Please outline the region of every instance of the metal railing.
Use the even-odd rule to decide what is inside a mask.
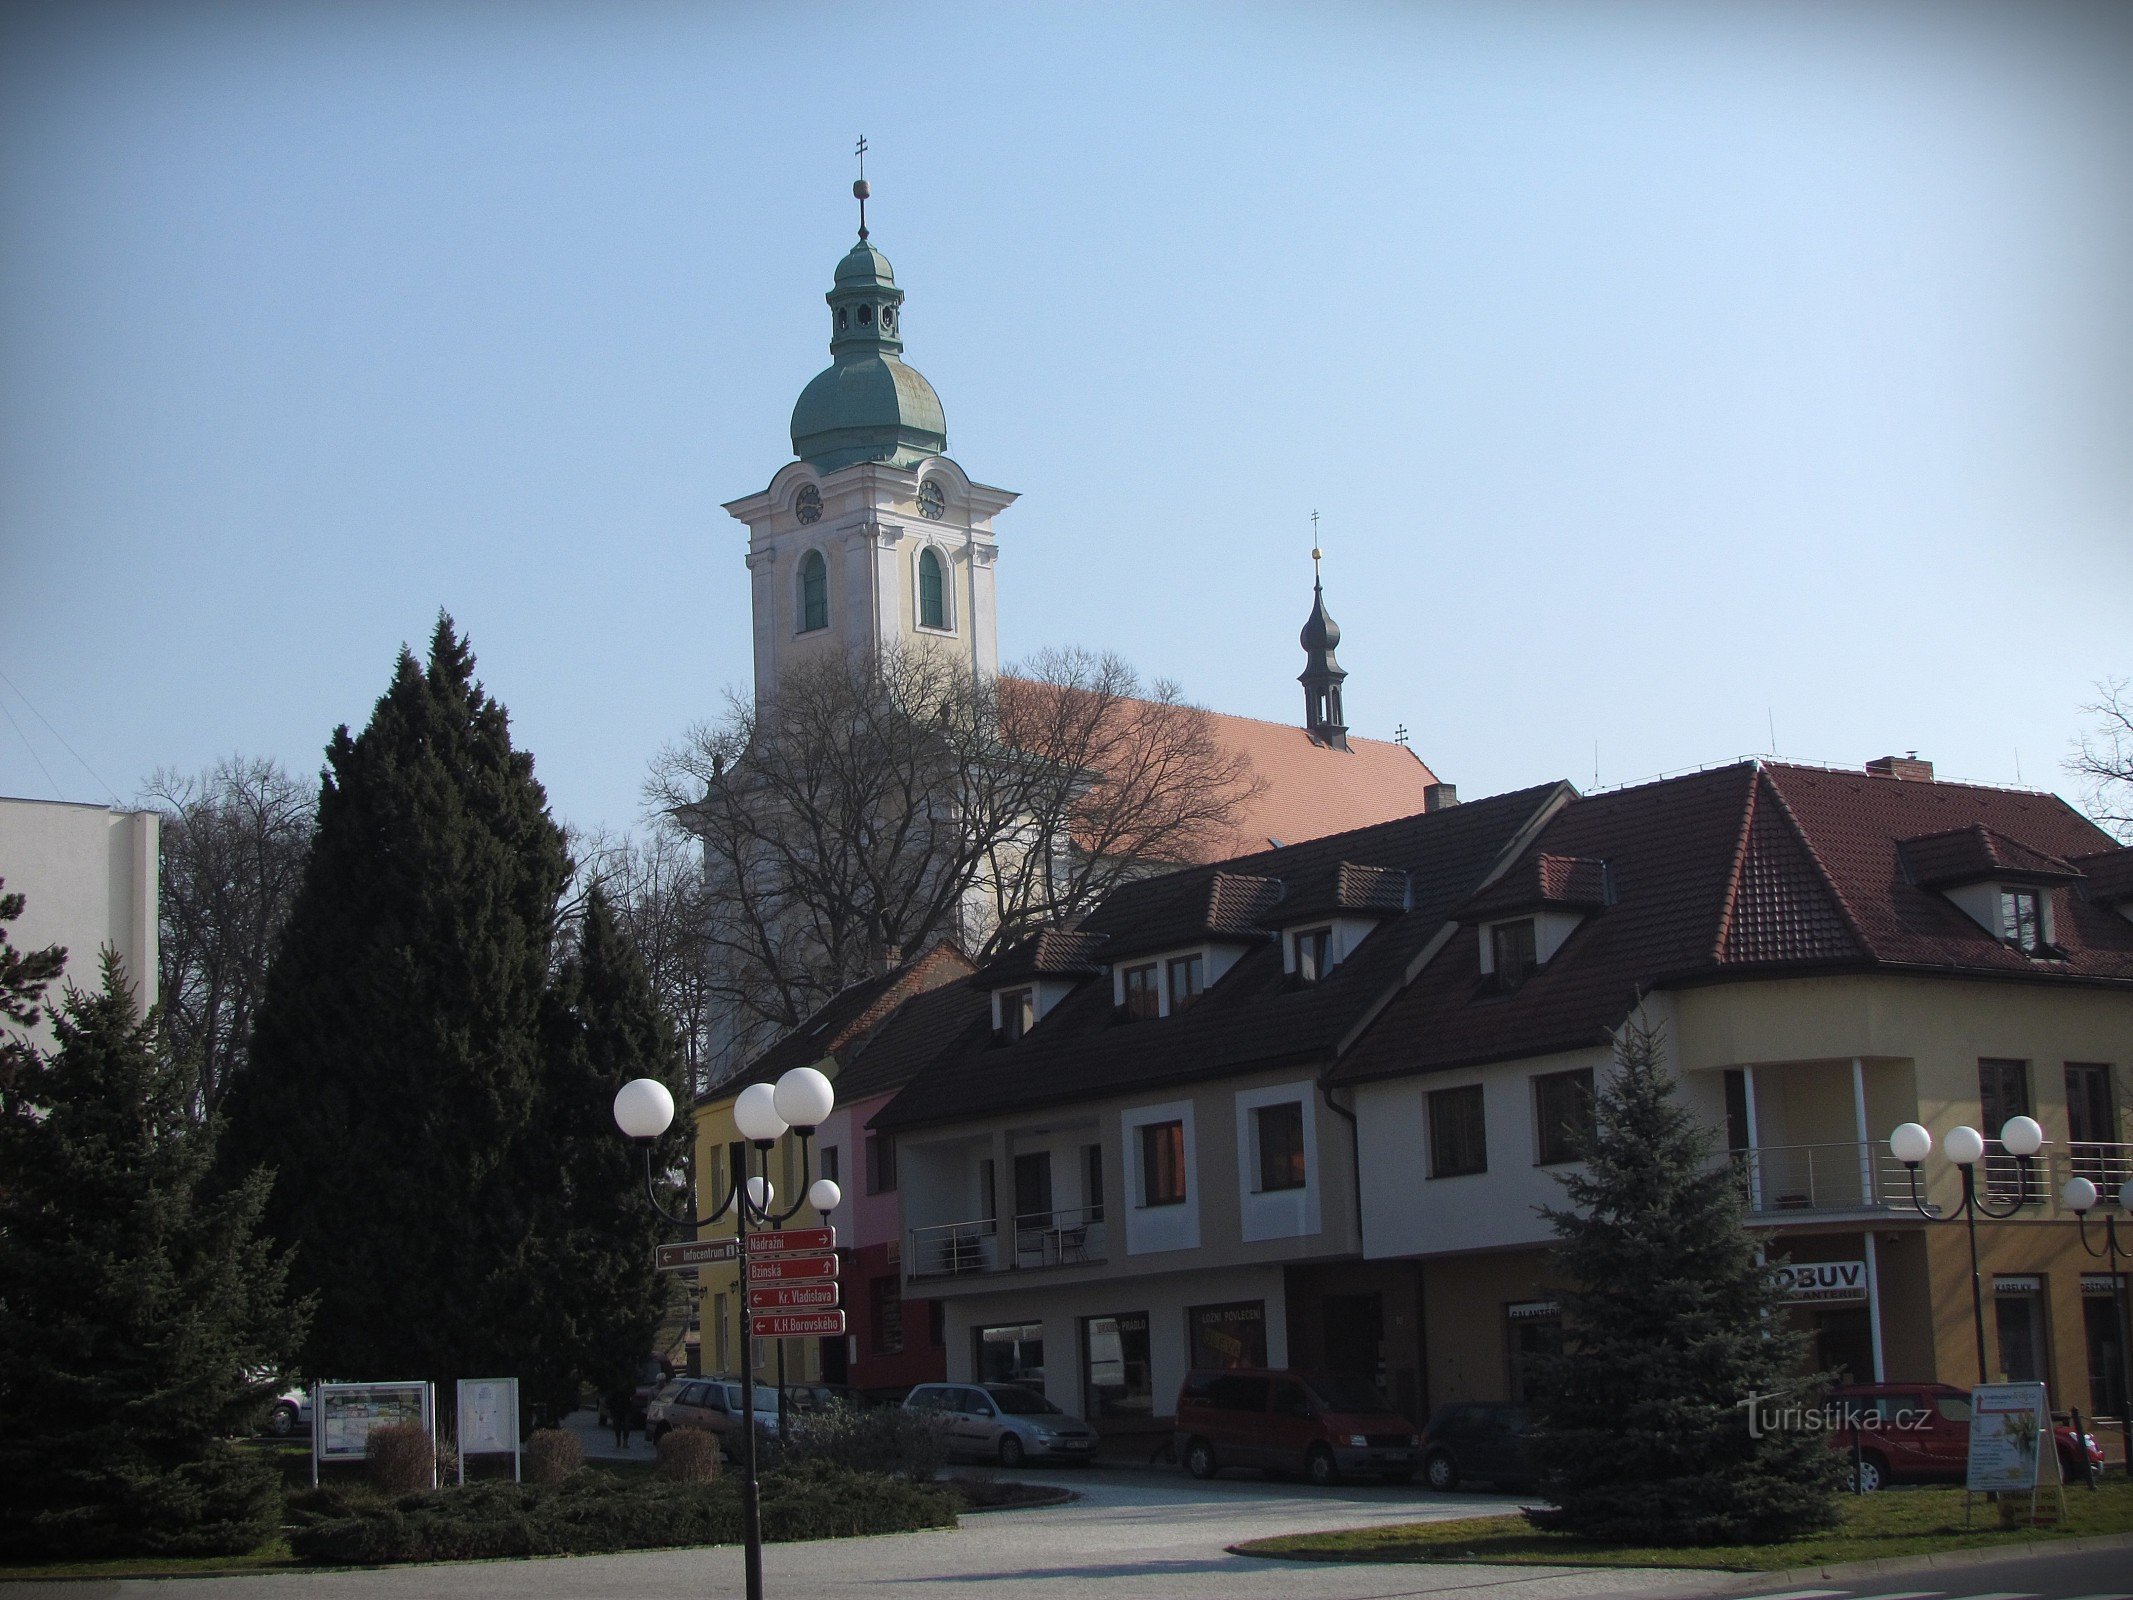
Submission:
[[[1007,1224],[988,1218],[909,1229],[907,1261],[912,1278],[968,1275],[1086,1264],[1105,1260],[1106,1229],[1102,1207],[1059,1209],[1016,1216]]]
[[[1908,1210],[1913,1202],[1910,1171],[1892,1156],[1885,1141],[1757,1147],[1729,1152],[1727,1157],[1747,1194],[1751,1211],[1764,1216],[1804,1212]],[[2061,1212],[2060,1190],[2071,1175],[2085,1176],[2108,1198],[2133,1175],[2133,1144],[2087,1142],[2066,1145],[2048,1142],[2031,1164],[2027,1200],[2041,1215]],[[1979,1170],[1980,1188],[1992,1197],[2013,1197],[2020,1182],[2018,1163],[1990,1139]],[[1929,1194],[1947,1163],[1937,1154],[1921,1169],[1919,1194]]]

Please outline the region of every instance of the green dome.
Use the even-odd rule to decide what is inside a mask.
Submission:
[[[938,396],[927,379],[900,359],[902,292],[896,285],[888,259],[862,238],[839,262],[827,300],[832,312],[831,366],[808,383],[794,408],[790,430],[794,454],[825,472],[861,461],[886,461],[903,468],[946,449],[945,419]]]

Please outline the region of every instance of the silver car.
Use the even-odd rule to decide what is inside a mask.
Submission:
[[[1087,1462],[1092,1458],[1099,1436],[1084,1420],[1065,1413],[1034,1389],[1014,1384],[927,1384],[916,1385],[904,1401],[904,1409],[929,1417],[944,1437],[950,1454],[996,1460],[1002,1467],[1015,1468],[1028,1458]]]

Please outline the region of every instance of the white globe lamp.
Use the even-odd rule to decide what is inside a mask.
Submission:
[[[1889,1142],[1892,1154],[1900,1161],[1908,1165],[1916,1165],[1923,1162],[1931,1152],[1933,1141],[1930,1133],[1921,1123],[1909,1122],[1898,1126],[1890,1135]]]
[[[2076,1176],[2069,1179],[2062,1189],[2062,1202],[2070,1209],[2084,1214],[2096,1204],[2098,1197],[2096,1186],[2088,1178]]]
[[[766,1178],[759,1176],[749,1178],[746,1186],[747,1196],[751,1205],[760,1211],[767,1211],[775,1201],[776,1193],[774,1185]]]
[[[613,1110],[615,1121],[624,1134],[632,1139],[649,1140],[663,1134],[672,1123],[675,1108],[671,1093],[664,1085],[654,1079],[640,1078],[624,1084],[614,1097]]]
[[[834,1210],[842,1201],[841,1187],[833,1180],[822,1178],[814,1181],[808,1191],[809,1204],[818,1212],[826,1214]]]
[[[2029,1157],[2037,1154],[2043,1144],[2044,1131],[2036,1120],[2025,1115],[2017,1115],[2003,1124],[2000,1134],[2001,1143],[2008,1154],[2020,1157]]]
[[[834,1090],[830,1079],[812,1065],[792,1068],[780,1077],[773,1093],[773,1102],[776,1113],[785,1123],[802,1130],[811,1130],[827,1120],[834,1106]]]
[[[1949,1159],[1958,1166],[1969,1167],[1981,1159],[1984,1153],[1984,1139],[1977,1130],[1966,1125],[1960,1125],[1950,1131],[1942,1145]]]
[[[773,1142],[787,1130],[787,1121],[779,1115],[775,1105],[776,1093],[770,1084],[758,1083],[745,1087],[736,1098],[734,1109],[734,1121],[743,1138],[753,1143],[763,1144]]]

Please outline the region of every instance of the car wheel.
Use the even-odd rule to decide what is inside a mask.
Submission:
[[[1886,1487],[1888,1480],[1888,1470],[1886,1462],[1874,1452],[1864,1452],[1859,1457],[1854,1471],[1851,1475],[1851,1485],[1854,1491],[1860,1493],[1874,1493]]]
[[[1195,1439],[1189,1445],[1184,1458],[1186,1469],[1190,1475],[1197,1479],[1210,1479],[1217,1473],[1218,1465],[1211,1447],[1205,1440]]]
[[[276,1403],[266,1422],[266,1433],[275,1438],[287,1438],[296,1431],[299,1415],[297,1405],[287,1401]]]
[[[1306,1459],[1306,1474],[1313,1485],[1324,1487],[1338,1483],[1340,1479],[1339,1469],[1330,1450],[1323,1446],[1313,1447]]]
[[[1020,1438],[1011,1433],[1002,1436],[998,1444],[998,1456],[1001,1467],[1011,1470],[1019,1468],[1025,1460],[1025,1448]]]
[[[1424,1468],[1425,1480],[1432,1490],[1446,1492],[1456,1489],[1459,1484],[1461,1476],[1455,1460],[1449,1453],[1443,1450],[1432,1451],[1426,1460]]]

